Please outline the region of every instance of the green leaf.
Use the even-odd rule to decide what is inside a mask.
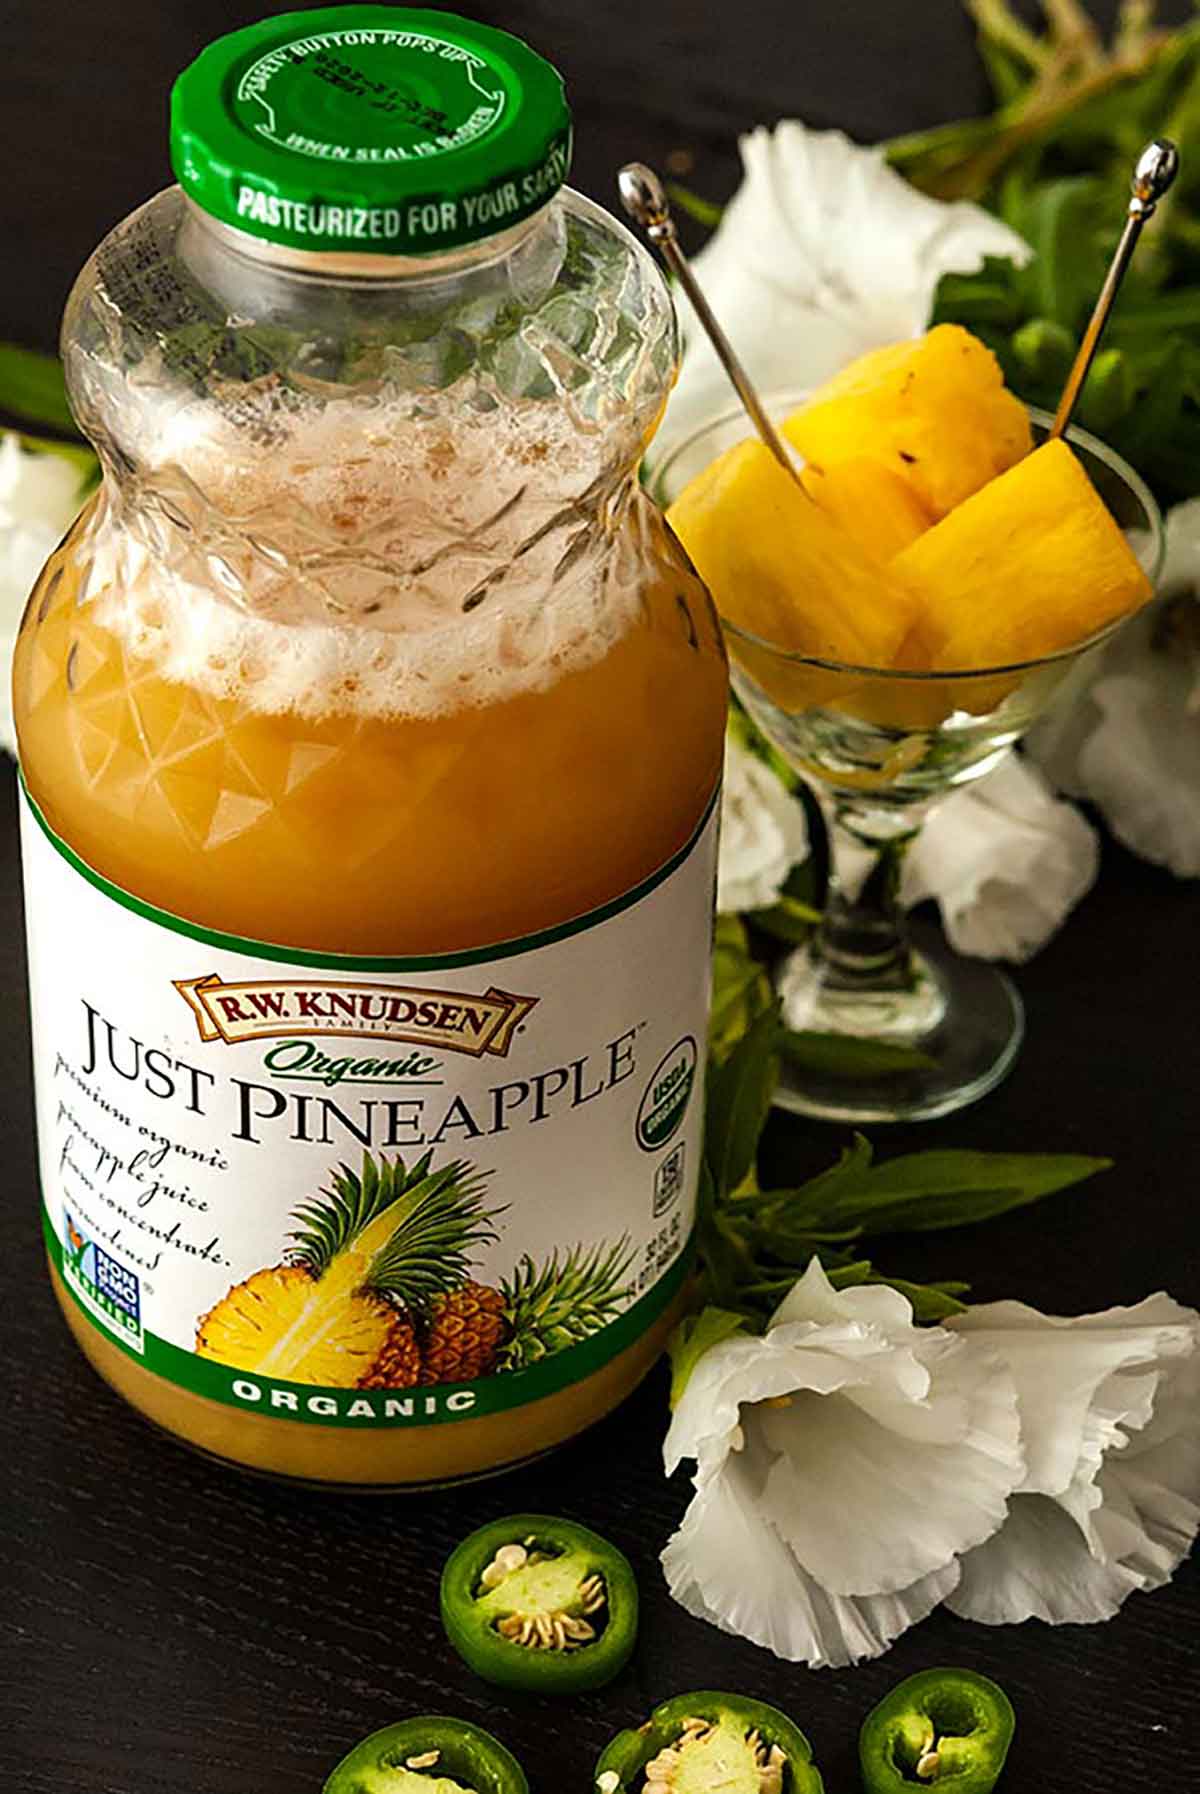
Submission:
[[[1037,314],[1072,329],[1088,314],[1097,294],[1111,244],[1102,244],[1097,235],[1099,224],[1106,221],[1101,182],[1086,176],[1072,176],[1046,183],[1035,189],[1018,227],[1034,251],[1034,258],[1022,275]]]
[[[1039,382],[1063,383],[1076,354],[1077,342],[1073,332],[1055,320],[1039,317],[1027,321],[1012,336],[1012,350],[1023,370]]]
[[[57,357],[28,349],[12,343],[0,342],[0,409],[37,424],[48,425],[72,436],[79,434],[68,404],[61,365]]]
[[[1133,408],[1136,397],[1136,384],[1130,358],[1121,348],[1109,348],[1098,353],[1083,387],[1080,405],[1080,419],[1088,429],[1106,437]]]
[[[929,1055],[915,1048],[863,1038],[811,1031],[784,1030],[780,1034],[780,1049],[790,1063],[802,1070],[863,1080],[905,1071],[931,1068],[936,1063]]]
[[[1111,1160],[1084,1156],[935,1150],[902,1156],[870,1167],[853,1180],[843,1177],[831,1191],[816,1180],[791,1194],[785,1211],[792,1226],[815,1229],[857,1227],[865,1236],[893,1232],[922,1232],[973,1224],[1033,1203],[1109,1168]]]
[[[860,1133],[856,1132],[849,1147],[843,1148],[838,1160],[831,1166],[811,1179],[797,1192],[782,1191],[767,1194],[765,1200],[789,1201],[793,1195],[801,1195],[817,1209],[835,1202],[847,1191],[859,1187],[869,1172],[873,1161],[873,1149],[869,1141]]]
[[[1168,293],[1157,294],[1148,305],[1119,305],[1114,311],[1106,334],[1109,340],[1123,343],[1129,338],[1142,338],[1152,346],[1161,345],[1164,335],[1174,331],[1200,331],[1200,286],[1187,286]]]
[[[714,1061],[723,1062],[756,1019],[772,1006],[774,1000],[769,978],[764,967],[751,953],[745,926],[736,916],[724,915],[717,918],[714,936],[712,1004],[710,1013],[709,1044]]]
[[[715,230],[721,221],[725,208],[677,182],[667,182],[666,189],[668,196],[679,210],[709,230]]]
[[[718,1210],[713,1177],[708,1163],[701,1164],[697,1234],[701,1267],[700,1288],[706,1299],[719,1306],[736,1307],[748,1281],[754,1277],[754,1266],[743,1239]]]
[[[934,1324],[957,1314],[966,1312],[967,1305],[957,1298],[969,1291],[970,1285],[963,1282],[950,1282],[930,1284],[913,1283],[906,1280],[885,1275],[873,1275],[867,1282],[884,1283],[906,1297],[912,1305],[915,1322],[920,1325]]]
[[[785,788],[802,799],[807,789],[799,775],[764,735],[755,722],[732,696],[727,721],[727,732],[730,737],[766,764]]]
[[[670,1406],[673,1410],[677,1405],[700,1359],[709,1348],[740,1332],[748,1331],[747,1315],[708,1305],[699,1314],[685,1318],[670,1337],[667,1347],[671,1368]]]
[[[710,1071],[706,1126],[705,1154],[713,1179],[717,1203],[741,1183],[755,1163],[759,1139],[768,1115],[778,1080],[777,1036],[780,1028],[774,1003],[759,1015],[722,1064]]]
[[[1020,290],[1018,272],[1014,262],[989,256],[978,272],[972,274],[948,273],[939,282],[934,302],[933,323],[948,321],[959,322],[969,327],[981,324],[991,324],[1009,328],[1021,321],[1025,310]]]
[[[771,907],[746,912],[752,925],[775,939],[790,945],[798,945],[808,940],[813,930],[822,920],[822,911],[811,904],[791,896],[785,890]]]

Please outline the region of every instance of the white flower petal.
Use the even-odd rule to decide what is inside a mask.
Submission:
[[[1173,507],[1166,520],[1166,558],[1159,584],[1160,599],[1123,627],[1106,647],[1080,667],[1050,713],[1030,731],[1024,746],[1059,790],[1094,801],[1115,835],[1131,850],[1183,877],[1200,877],[1200,654],[1186,641],[1172,640],[1163,601],[1200,591],[1200,498]]]
[[[753,1468],[737,1461],[729,1473],[695,1496],[682,1525],[661,1556],[671,1594],[690,1612],[725,1631],[747,1638],[787,1660],[807,1663],[811,1667],[841,1667],[881,1654],[906,1628],[925,1617],[953,1588],[960,1572],[953,1561],[914,1586],[885,1595],[849,1599],[831,1595],[801,1568],[778,1535],[762,1520]]]
[[[1181,657],[1148,651],[1141,665],[1125,673],[1107,674],[1096,681],[1089,695],[1100,716],[1096,727],[1080,749],[1078,775],[1083,792],[1097,804],[1118,839],[1135,852],[1183,877],[1200,877],[1200,714],[1192,706],[1192,671]]]
[[[787,1543],[798,1562],[825,1590],[841,1596],[898,1592],[944,1567],[949,1557],[989,1537],[1005,1518],[1008,1493],[1020,1462],[1015,1394],[1011,1381],[968,1351],[956,1353],[947,1341],[928,1402],[915,1412],[924,1419],[949,1409],[956,1437],[946,1443],[913,1439],[905,1423],[911,1407],[876,1399],[869,1413],[850,1390],[832,1399],[806,1393],[787,1408],[756,1408],[745,1414],[745,1437],[761,1437],[772,1459],[760,1499],[762,1516]],[[887,1506],[886,1523],[881,1525],[881,1495]]]
[[[1200,1527],[1200,1476],[1195,1459],[1195,1438],[1165,1444],[1152,1454],[1134,1454],[1105,1468],[1100,1478],[1105,1508],[1121,1506],[1128,1526],[1139,1530],[1136,1538],[1126,1536],[1120,1546],[1123,1562],[1141,1577],[1144,1588],[1162,1586],[1191,1550]]]
[[[807,1325],[775,1327],[764,1337],[736,1335],[705,1351],[692,1373],[674,1413],[664,1446],[665,1469],[671,1475],[684,1458],[696,1458],[704,1477],[711,1462],[720,1463],[741,1428],[742,1404],[784,1398],[802,1387],[826,1395],[874,1374],[861,1363],[878,1356],[879,1344],[866,1329],[850,1326],[821,1329]]]
[[[1106,1562],[1092,1556],[1085,1538],[1068,1514],[1052,1498],[1026,1493],[1012,1498],[1009,1517],[1001,1531],[962,1559],[962,1578],[946,1603],[958,1616],[988,1624],[1018,1623],[1035,1617],[1052,1624],[1093,1622],[1112,1618],[1128,1595],[1143,1585],[1140,1576],[1118,1562]]]
[[[10,665],[18,628],[30,592],[46,559],[57,545],[79,508],[80,471],[60,455],[25,452],[16,433],[0,433],[0,746],[15,753],[15,733],[12,719]]]
[[[938,280],[949,271],[975,271],[989,254],[1024,261],[1030,251],[1007,226],[971,204],[944,205],[919,193],[887,166],[883,150],[858,147],[840,132],[812,132],[797,121],[784,121],[772,131],[761,127],[741,140],[744,180],[713,237],[695,259],[696,276],[760,390],[812,387],[867,350],[918,335],[928,324]],[[713,415],[733,407],[733,394],[704,332],[683,304],[686,351],[683,370],[651,457]]]
[[[1100,864],[1096,832],[1071,804],[1056,799],[1042,775],[1019,755],[1011,754],[986,778],[949,796],[931,812],[905,860],[901,898],[909,906],[930,898],[937,899],[948,938],[957,951],[980,958],[1026,960],[1043,946],[1093,884]]]
[[[886,1339],[909,1341],[914,1333],[911,1304],[900,1292],[886,1285],[853,1285],[840,1291],[833,1287],[818,1258],[814,1257],[775,1311],[770,1324],[772,1329],[784,1324],[802,1322],[823,1326],[849,1325],[872,1328]]]
[[[1190,1549],[1200,1527],[1200,1316],[1160,1292],[1137,1305],[1071,1319],[1044,1316],[1020,1303],[998,1303],[974,1309],[950,1323],[956,1333],[1007,1361],[1016,1380],[1028,1465],[1026,1480],[1011,1499],[1008,1518],[997,1534],[963,1559],[963,1580],[950,1605],[965,1616],[1000,1623],[1036,1616],[1054,1622],[1083,1622],[1110,1617],[1132,1590],[1162,1585]]]
[[[1118,1308],[1075,1318],[1047,1316],[1022,1303],[1010,1301],[976,1305],[946,1323],[955,1334],[969,1337],[993,1357],[1002,1357],[1015,1377],[1027,1469],[1019,1492],[1061,1496],[1071,1487],[1086,1443],[1094,1403],[1108,1394],[1116,1371],[1154,1364],[1162,1357],[1187,1357],[1194,1350],[1189,1314],[1165,1296],[1155,1296],[1132,1308]]]
[[[1173,507],[1166,517],[1164,564],[1158,582],[1159,593],[1164,596],[1190,592],[1200,595],[1200,498],[1192,498]]]
[[[717,909],[722,914],[769,907],[776,901],[793,867],[806,858],[810,849],[804,807],[785,787],[768,764],[731,736],[726,743],[718,876]]]
[[[78,510],[80,479],[79,468],[64,456],[50,452],[27,452],[15,432],[4,432],[0,437],[0,531],[24,522],[40,522],[57,529],[60,535]]]

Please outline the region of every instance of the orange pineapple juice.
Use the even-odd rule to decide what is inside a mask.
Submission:
[[[601,1416],[635,1385],[661,1349],[687,1278],[700,1162],[716,819],[726,700],[724,650],[707,594],[636,483],[635,466],[666,397],[676,354],[671,302],[652,262],[599,208],[564,189],[570,130],[558,76],[515,39],[449,15],[358,6],[277,18],[219,40],[176,85],[172,151],[180,180],[106,238],[75,287],[63,335],[72,401],[104,464],[103,489],[47,566],[26,612],[15,661],[43,1227],[59,1302],[84,1353],[117,1392],[177,1438],[238,1466],[344,1487],[408,1486],[482,1474],[545,1450]]]
[[[135,655],[101,619],[105,600],[80,606],[69,541],[49,563],[27,609],[15,670],[25,782],[47,818],[87,862],[155,905],[224,932],[332,952],[436,954],[531,934],[606,903],[651,873],[687,840],[713,792],[719,772],[725,664],[707,598],[694,576],[669,561],[634,594],[625,594],[630,625],[597,654],[589,642],[550,684],[434,715],[377,717],[335,697],[328,711],[262,710],[177,678]]]

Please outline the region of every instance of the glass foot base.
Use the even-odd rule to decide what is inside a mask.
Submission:
[[[1013,1064],[1024,1032],[1023,1005],[1011,980],[989,963],[959,958],[936,933],[914,929],[916,977],[912,988],[899,993],[834,990],[823,981],[823,967],[802,947],[785,960],[776,978],[787,1027],[820,1036],[785,1058],[774,1102],[797,1114],[846,1123],[904,1122],[940,1117],[974,1102],[1000,1082]]]

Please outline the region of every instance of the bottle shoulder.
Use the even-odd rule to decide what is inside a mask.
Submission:
[[[116,474],[187,464],[189,449],[210,439],[248,463],[275,455],[283,443],[315,433],[329,414],[420,441],[442,425],[486,416],[507,433],[527,425],[536,438],[552,412],[615,474],[631,467],[659,415],[675,373],[677,342],[671,298],[657,266],[616,220],[582,196],[566,190],[527,226],[496,240],[495,252],[397,261],[395,277],[328,271],[315,256],[273,261],[236,232],[206,220],[176,187],[160,193],[120,223],[96,249],[76,283],[64,318],[63,353],[72,402],[81,425]]]

